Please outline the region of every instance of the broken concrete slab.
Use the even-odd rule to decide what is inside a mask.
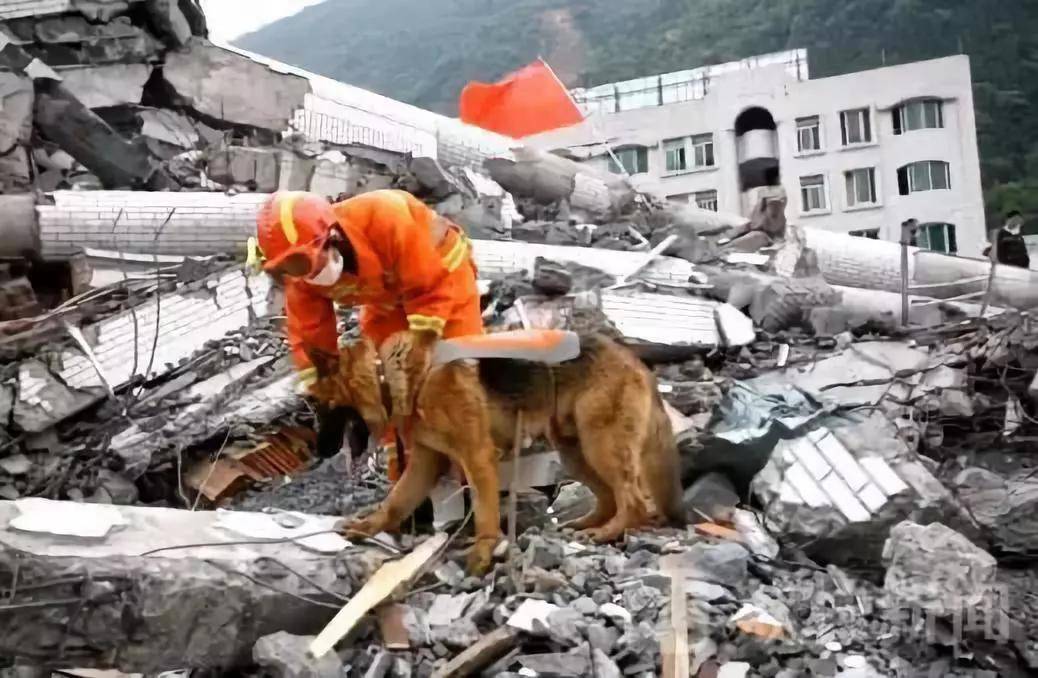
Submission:
[[[70,385],[49,369],[45,363],[39,360],[31,359],[21,363],[18,372],[17,398],[13,408],[12,421],[21,430],[32,433],[42,432],[57,422],[65,419],[81,411],[85,408],[99,401],[103,393],[101,388],[92,386],[74,387]]]
[[[280,159],[277,151],[264,148],[229,147],[210,152],[207,168],[209,178],[222,184],[246,186],[252,190],[268,193],[277,190],[279,183],[278,173],[280,168]]]
[[[314,634],[334,613],[336,600],[294,576],[287,577],[272,559],[280,561],[335,595],[346,596],[387,558],[381,549],[354,549],[347,578],[337,578],[331,557],[307,551],[292,543],[183,547],[200,542],[231,542],[228,534],[215,528],[216,513],[140,507],[103,507],[117,512],[127,525],[101,539],[73,541],[7,529],[0,531],[0,559],[8,570],[16,566],[28,580],[64,582],[46,590],[27,589],[8,604],[26,604],[17,614],[0,617],[0,628],[8,655],[28,662],[45,655],[56,668],[113,668],[129,672],[151,673],[190,667],[227,667],[251,665],[252,646],[261,638],[279,631],[302,635]],[[85,596],[94,623],[85,626],[77,622],[80,606],[39,606],[36,602]],[[335,517],[309,517],[299,534],[333,528]],[[13,502],[0,502],[0,524],[6,525],[19,513]],[[273,588],[265,582],[276,577]],[[318,600],[327,607],[305,601]],[[88,646],[89,652],[73,651]]]
[[[145,84],[151,76],[152,69],[147,64],[108,64],[106,65],[70,67],[61,69],[60,73],[65,88],[87,108],[91,109],[141,103]]]
[[[993,546],[1004,552],[1027,554],[1035,552],[1038,538],[1038,480],[1028,471],[1021,471],[1008,476],[1003,476],[981,468],[969,467],[960,472],[952,481],[955,495],[962,502],[971,515],[984,529],[985,536],[989,537]]]
[[[975,609],[991,592],[994,583],[997,564],[995,558],[969,541],[965,536],[940,523],[933,523],[925,526],[909,521],[898,523],[891,531],[883,552],[883,560],[887,567],[883,588],[898,601],[920,607],[928,612],[941,616],[960,614],[969,609]]]
[[[265,65],[196,37],[190,39],[184,47],[167,53],[162,75],[189,106],[216,123],[249,126],[278,131],[286,130],[296,111],[302,109],[305,96],[312,90],[309,81],[302,77],[277,72]]]
[[[314,638],[310,636],[297,636],[282,631],[259,639],[255,644],[252,651],[252,657],[256,664],[270,673],[275,678],[339,678],[343,669],[342,663],[334,653],[330,653],[319,659],[308,656],[308,647]]]
[[[803,542],[807,551],[838,564],[847,559],[857,562],[878,563],[886,537],[892,525],[909,517],[919,520],[961,520],[958,507],[949,493],[898,437],[896,427],[882,414],[875,411],[868,415],[844,418],[830,417],[822,421],[823,426],[799,438],[779,441],[769,462],[753,481],[751,487],[764,506],[765,527],[785,544]]]
[[[141,121],[141,135],[183,149],[193,149],[199,144],[200,138],[197,128],[185,115],[165,109],[140,108],[136,114]]]
[[[943,356],[913,346],[906,342],[888,341],[865,341],[853,344],[837,355],[812,363],[809,367],[794,366],[749,380],[748,385],[764,393],[779,393],[792,386],[807,393],[820,402],[837,403],[842,406],[863,405],[874,405],[886,396],[898,401],[907,400],[913,393],[913,386],[921,383],[927,371],[938,367],[946,360]]]

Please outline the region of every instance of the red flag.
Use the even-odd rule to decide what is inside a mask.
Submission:
[[[461,94],[459,106],[461,121],[514,138],[519,138],[580,123],[585,118],[566,89],[546,62],[538,60],[506,76],[495,84],[471,82],[466,85]]]

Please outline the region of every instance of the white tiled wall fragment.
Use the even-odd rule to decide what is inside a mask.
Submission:
[[[906,491],[910,488],[884,459],[874,456],[857,459],[829,429],[822,427],[794,440],[780,441],[770,463],[780,465],[782,481],[781,487],[777,489],[781,501],[817,509],[828,507],[835,509],[849,522],[861,522],[869,520],[889,502],[890,498]]]

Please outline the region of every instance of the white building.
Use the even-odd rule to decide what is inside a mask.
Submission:
[[[567,149],[576,157],[619,172],[609,153],[609,146],[641,189],[715,210],[749,214],[749,190],[781,182],[789,196],[788,218],[803,225],[898,241],[902,221],[915,217],[922,225],[918,244],[935,250],[979,256],[986,241],[969,58],[957,56],[819,79],[809,79],[806,50],[794,50],[725,64],[574,91],[574,96],[590,115],[584,124],[524,140],[542,149]]]

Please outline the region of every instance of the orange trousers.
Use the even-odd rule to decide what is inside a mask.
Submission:
[[[469,259],[451,273],[443,283],[449,287],[449,292],[457,301],[445,325],[442,337],[447,338],[484,334],[475,265]],[[363,335],[369,338],[378,346],[395,333],[409,329],[406,313],[400,305],[390,310],[372,306],[363,306],[360,315],[360,328]],[[390,453],[387,471],[390,481],[395,483],[399,478],[407,458],[406,441],[403,455],[397,453],[397,430],[390,425],[383,434],[380,445]]]

